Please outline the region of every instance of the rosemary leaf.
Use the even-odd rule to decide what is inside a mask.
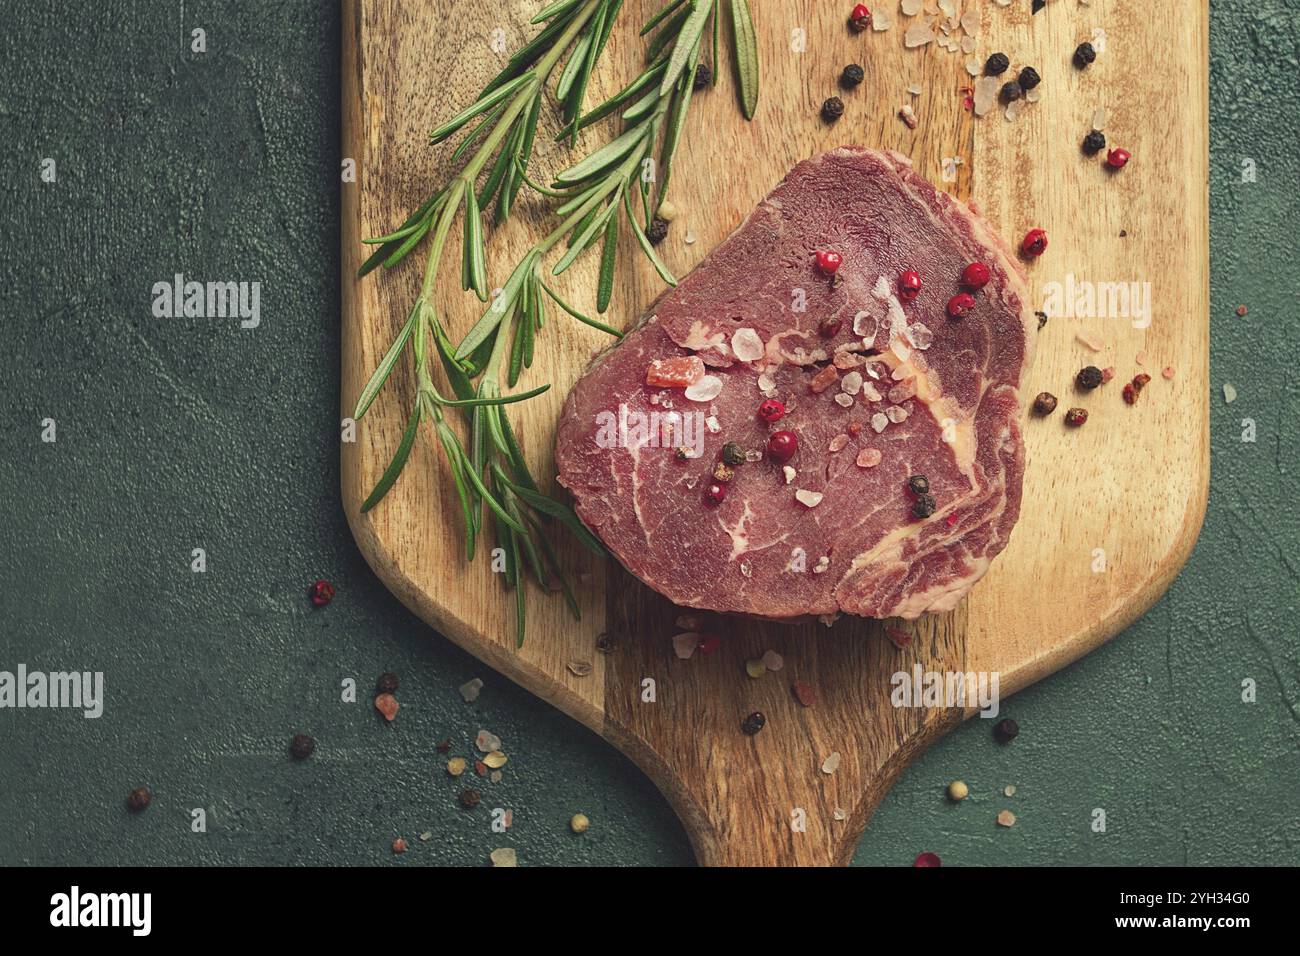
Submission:
[[[526,400],[548,391],[552,387],[549,382],[525,392],[491,397],[476,396],[466,399],[451,400],[435,393],[430,394],[430,398],[439,405],[447,407],[474,407],[507,405]]]
[[[530,21],[530,24],[536,24],[544,22],[559,14],[566,12],[577,4],[582,0],[556,0],[534,16]]]
[[[580,71],[585,68],[588,58],[588,49],[594,41],[591,33],[587,32],[579,40],[570,56],[556,86],[555,93],[557,100],[564,101],[567,97]]]
[[[583,323],[618,338],[622,337],[623,333],[605,324],[591,318],[580,312],[559,296],[549,285],[542,283],[543,290],[570,316]]]
[[[440,323],[432,320],[431,325],[434,340],[441,364],[454,393],[460,399],[473,398],[475,390],[465,369],[454,357],[450,341]]]
[[[671,176],[674,156],[681,139],[694,88],[693,80],[695,68],[698,62],[699,41],[696,45],[688,62],[688,69],[679,82],[674,92],[668,123],[661,151],[660,164],[660,180],[656,207],[663,202],[666,197]]]
[[[392,459],[372,491],[359,508],[362,514],[372,509],[388,492],[405,466],[415,439],[420,419],[420,410],[418,402],[411,413],[398,446]]]
[[[485,92],[478,100],[452,119],[435,129],[431,134],[431,144],[436,145],[451,136],[471,119],[497,105],[525,83],[535,78],[534,73],[528,72],[517,77],[489,92]]]
[[[422,302],[418,301],[398,335],[393,341],[360,394],[352,417],[356,420],[361,420],[386,381],[412,333],[419,315]]]
[[[698,48],[698,43],[713,7],[708,0],[690,0],[694,5],[688,17],[683,23],[674,45],[673,50],[659,88],[661,95],[668,93],[686,68],[693,54]]]
[[[445,423],[437,422],[437,435],[447,457],[454,484],[456,488],[466,528],[466,548],[467,560],[472,560],[475,548],[476,530],[477,524],[474,511],[473,496],[465,480],[466,477],[476,477],[466,461],[455,435]]]
[[[455,353],[455,358],[463,359],[472,353],[491,336],[514,306],[524,280],[532,268],[535,260],[535,253],[530,252],[521,261],[502,288],[500,293],[487,308],[482,316],[466,335],[459,345]]]
[[[578,163],[558,174],[556,178],[556,185],[576,184],[604,170],[626,156],[644,137],[644,130],[638,127],[633,127],[605,145],[596,150]]]
[[[469,269],[469,287],[473,288],[480,301],[486,302],[488,298],[483,230],[479,207],[473,187],[465,189],[466,199],[464,241]]]
[[[495,409],[491,412],[496,419],[495,424],[496,435],[515,473],[514,481],[531,491],[541,493],[532,477],[508,417],[503,410]]]
[[[598,278],[597,297],[597,311],[601,314],[605,313],[609,305],[613,290],[617,252],[619,222],[617,216],[611,216],[606,227]]]
[[[590,222],[576,240],[552,269],[552,275],[560,275],[593,243],[597,235],[606,225],[617,209],[617,202],[611,202],[601,209],[600,213]]]
[[[756,111],[759,94],[759,61],[753,21],[747,0],[730,0],[733,29],[733,42],[742,111],[746,119],[752,120]]]
[[[503,479],[515,493],[533,509],[557,519],[569,529],[581,543],[598,556],[602,556],[606,553],[604,548],[574,513],[570,508],[541,493],[535,492],[507,480]]]
[[[644,36],[652,31],[656,26],[680,7],[687,0],[672,0],[668,4],[650,18],[641,28],[640,35]]]
[[[510,325],[513,335],[507,375],[507,383],[511,388],[517,383],[523,363],[525,330],[527,323],[516,319]],[[515,315],[520,311],[516,309]],[[498,335],[502,334],[499,330]]]
[[[459,162],[484,131],[495,124],[509,104],[504,102],[499,105],[481,121],[474,128],[456,148],[452,153],[452,162]]]
[[[663,281],[672,286],[676,286],[678,282],[655,252],[653,247],[632,211],[629,194],[625,193],[624,199],[629,221],[632,226],[634,233],[643,251],[652,264]]]

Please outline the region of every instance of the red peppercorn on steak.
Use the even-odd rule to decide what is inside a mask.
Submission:
[[[614,346],[598,356],[565,402],[557,436],[558,481],[572,492],[577,514],[630,572],[679,605],[777,619],[851,614],[906,618],[953,609],[1001,552],[1018,517],[1024,466],[1019,389],[1032,352],[1030,302],[1023,273],[1008,248],[976,213],[928,183],[898,154],[843,147],[798,164],[742,225]]]

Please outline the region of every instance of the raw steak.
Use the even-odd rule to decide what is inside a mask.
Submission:
[[[1024,462],[1018,389],[1030,358],[1032,313],[1022,271],[1008,248],[971,209],[932,187],[898,154],[843,147],[798,164],[732,236],[652,307],[647,318],[595,361],[565,402],[557,436],[558,481],[572,492],[577,513],[630,572],[679,605],[776,619],[849,614],[904,618],[953,609],[1005,546],[1019,511]],[[986,263],[992,275],[963,319],[945,312],[968,263]],[[927,518],[916,517],[910,476],[925,476],[936,508]],[[727,442],[749,453],[725,484],[713,475]],[[797,452],[783,464],[768,449],[769,435],[780,430],[797,436]],[[899,301],[899,277],[906,269],[919,272],[924,287],[914,301]],[[783,401],[786,415],[770,425],[756,414],[765,397]],[[816,253],[831,249],[843,257],[833,281],[818,266]],[[653,362],[656,382],[697,380],[688,388],[646,384]],[[724,486],[724,500],[710,502],[705,491],[715,482]]]

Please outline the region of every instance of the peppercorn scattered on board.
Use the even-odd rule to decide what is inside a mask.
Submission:
[[[948,41],[905,45],[916,18],[885,2],[889,29],[854,32],[845,22],[853,3],[752,3],[762,78],[757,114],[747,123],[737,107],[735,74],[725,62],[713,87],[696,94],[672,174],[674,220],[657,252],[682,277],[728,234],[796,162],[843,143],[898,150],[928,179],[978,208],[1012,245],[1040,227],[1050,240],[1042,256],[1026,259],[1036,309],[1049,313],[1022,396],[1051,392],[1059,406],[1043,417],[1026,410],[1027,466],[1021,516],[1004,553],[956,611],[907,623],[843,618],[831,628],[690,616],[561,535],[555,536],[583,615],[575,622],[559,597],[530,588],[527,641],[516,648],[513,600],[490,569],[490,538],[472,565],[464,561],[460,508],[438,442],[423,435],[398,483],[374,511],[358,510],[400,441],[415,389],[407,358],[342,449],[342,500],[361,551],[396,596],[446,638],[607,738],[642,768],[677,809],[703,864],[845,864],[882,795],[912,757],[975,709],[892,707],[892,676],[901,672],[997,672],[1003,698],[1093,650],[1141,614],[1163,593],[1194,545],[1205,507],[1208,477],[1207,5],[1184,0],[1053,2],[1033,16],[1029,6],[958,0],[956,12],[979,11],[971,53]],[[503,64],[476,0],[346,0],[344,17],[343,156],[356,160],[357,180],[341,185],[343,289],[342,415],[346,417],[417,296],[423,256],[357,281],[363,238],[392,231],[444,176],[452,147],[428,147],[428,131],[469,103]],[[534,473],[549,482],[556,417],[567,392],[607,337],[552,310],[519,390],[551,382],[550,392],[509,409]],[[646,45],[636,31],[659,4],[628,0],[587,97],[595,105],[637,74]],[[488,241],[489,282],[499,286],[522,253],[548,229],[548,201],[525,189],[511,220]],[[974,115],[969,60],[1008,56],[1007,80],[1029,66],[1041,77],[1035,95]],[[608,323],[628,327],[662,290],[663,284],[626,234]],[[459,289],[452,255],[436,299],[454,339],[474,324],[482,305]],[[567,300],[592,311],[599,253],[589,253],[554,283]],[[544,4],[513,0],[495,7],[507,51],[534,35],[527,21]],[[532,173],[547,176],[573,162],[545,113]],[[1080,145],[1102,115],[1106,141],[1128,155],[1121,169]],[[572,156],[584,155],[611,135],[609,121],[584,131]],[[1080,392],[1075,376],[1089,365],[1112,374],[1099,387]],[[846,90],[838,81],[847,64],[863,65],[864,80]],[[1072,56],[1085,39],[1097,48],[1096,60],[1079,69]],[[831,95],[844,101],[843,116],[829,124],[820,113]],[[1132,405],[1121,390],[1141,374],[1152,376]],[[1065,411],[1085,409],[1086,424],[1066,427]],[[757,667],[772,652],[781,668]]]

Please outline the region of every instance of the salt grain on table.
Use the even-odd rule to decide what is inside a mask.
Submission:
[[[823,773],[829,775],[834,773],[839,768],[841,761],[841,756],[839,752],[832,752],[825,760],[822,765],[821,769]]]
[[[475,743],[478,750],[485,753],[501,749],[501,741],[499,737],[486,730],[481,729],[478,732]]]
[[[480,678],[475,678],[458,687],[458,691],[465,702],[474,702],[479,696],[484,683]]]
[[[679,633],[672,638],[673,645],[676,656],[680,659],[689,659],[698,647],[700,639],[697,633]]]
[[[1237,391],[1233,385],[1229,383],[1225,383],[1222,390],[1225,403],[1229,404],[1236,400],[1237,396]]]

